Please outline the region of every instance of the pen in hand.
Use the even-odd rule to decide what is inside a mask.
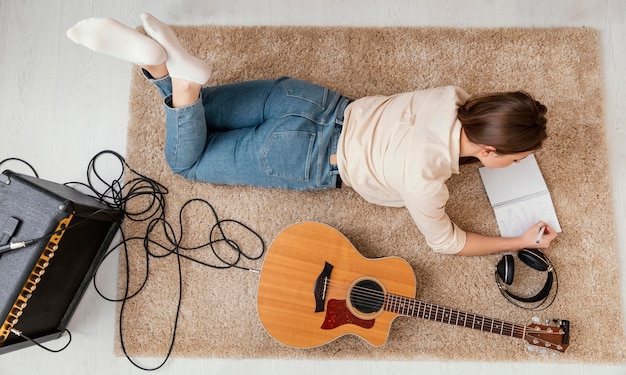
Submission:
[[[545,225],[543,226],[541,226],[539,233],[536,240],[536,244],[540,244],[541,239],[545,231]]]

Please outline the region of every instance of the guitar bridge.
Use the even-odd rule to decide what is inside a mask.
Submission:
[[[315,284],[314,293],[316,304],[315,312],[320,312],[324,311],[324,307],[326,298],[326,293],[331,273],[333,269],[333,265],[326,262],[324,268],[316,280]]]

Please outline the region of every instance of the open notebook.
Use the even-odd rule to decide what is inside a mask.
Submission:
[[[486,190],[490,203],[494,210],[501,236],[506,237],[518,236],[540,220],[546,222],[554,231],[561,232],[561,228],[547,186],[538,166],[535,156],[531,154],[520,162],[505,168],[491,169],[484,167],[479,168],[479,172]]]

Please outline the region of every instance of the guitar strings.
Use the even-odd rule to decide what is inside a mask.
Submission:
[[[415,316],[431,320],[443,322],[447,320],[450,325],[454,321],[454,325],[486,331],[483,322],[487,321],[491,323],[498,322],[498,325],[488,324],[490,328],[488,331],[493,333],[499,331],[502,335],[521,338],[525,338],[528,334],[540,343],[554,345],[553,343],[540,337],[534,336],[540,334],[554,334],[563,335],[565,334],[562,330],[552,331],[545,329],[539,329],[530,331],[528,327],[498,319],[486,317],[478,314],[463,312],[459,310],[436,305],[408,297],[392,294],[356,285],[350,290],[357,292],[349,295],[356,295],[368,302],[367,298],[383,299],[385,301],[382,306],[384,310],[401,314],[407,316]],[[407,314],[400,311],[394,311],[390,309],[390,299],[386,297],[398,298],[398,303],[403,303],[407,305],[402,307],[403,312],[412,310],[414,314]],[[347,285],[332,281],[327,278],[325,278],[325,288],[332,286],[348,289]],[[364,306],[372,308],[377,308],[381,304],[369,301],[369,303]],[[435,314],[431,317],[433,306],[435,309]],[[430,308],[428,315],[425,311]],[[504,332],[510,332],[510,334],[504,334]]]
[[[529,327],[497,319],[487,317],[425,302],[412,298],[389,293],[357,285],[350,288],[344,284],[324,278],[324,298],[330,286],[350,290],[349,296],[358,296],[360,306],[368,307],[377,312],[381,306],[384,311],[396,312],[405,316],[415,316],[430,320],[451,324],[493,333],[498,333],[504,336],[525,339],[530,345],[556,350],[562,350],[561,345],[542,338],[541,334],[556,335],[566,335],[563,330],[542,329],[537,326]],[[393,304],[397,306],[395,310],[391,308]],[[382,298],[383,304],[378,303]],[[431,314],[434,306],[435,313]],[[375,301],[369,300],[369,298],[375,299]],[[412,310],[412,314],[407,313]],[[398,305],[401,305],[399,310]]]
[[[498,319],[483,316],[429,303],[408,297],[387,293],[381,291],[356,285],[350,289],[350,295],[354,295],[364,299],[368,302],[367,298],[384,299],[382,306],[385,311],[396,312],[405,316],[415,316],[444,323],[452,324],[468,328],[479,329],[484,332],[499,333],[504,336],[513,337],[524,339],[528,336],[534,338],[532,345],[539,346],[542,344],[547,348],[551,346],[559,347],[550,341],[541,337],[541,334],[563,335],[565,334],[562,330],[552,331],[545,329],[531,329],[525,326]],[[400,311],[392,311],[389,305],[391,304],[389,297],[398,299],[397,304],[405,304],[409,306],[402,306],[402,311],[408,311],[412,310],[414,314],[407,314]],[[332,286],[348,290],[350,288],[344,284],[324,278],[324,284],[325,290]],[[364,306],[372,308],[378,308],[381,304],[369,301],[369,303]],[[485,330],[484,321],[490,322],[489,330]],[[431,313],[434,306],[435,312],[431,319]],[[467,318],[472,318],[470,326],[467,324],[471,321]],[[430,308],[428,315],[425,311]],[[494,325],[493,322],[498,322],[498,325]],[[479,320],[478,324],[476,321],[477,317]],[[463,315],[462,319],[459,318]]]
[[[468,313],[458,310],[425,302],[408,297],[387,293],[369,288],[356,285],[351,288],[345,284],[333,281],[326,278],[324,283],[327,290],[330,286],[342,288],[350,291],[347,295],[358,297],[360,305],[375,310],[381,308],[386,311],[399,313],[400,315],[411,316],[415,316],[430,320],[445,322],[447,319],[451,325],[453,320],[456,325],[461,325],[465,327],[478,329],[486,320],[492,323],[498,321],[497,330],[505,332],[511,332],[512,337],[515,332],[517,337],[523,337],[526,327],[521,325],[472,313]],[[396,306],[401,305],[400,308],[392,309],[394,302]],[[408,314],[407,311],[413,311],[413,314]],[[434,315],[432,313],[433,308],[435,308]],[[479,324],[476,324],[476,320],[479,320]],[[425,312],[430,308],[429,313]],[[396,302],[391,300],[396,298]],[[379,303],[382,299],[383,303]]]
[[[354,294],[364,298],[371,297],[379,299],[382,297],[386,302],[382,306],[387,306],[386,311],[396,312],[406,316],[415,316],[431,320],[443,322],[448,321],[447,323],[456,325],[468,328],[479,329],[486,332],[499,333],[504,336],[514,337],[524,339],[529,336],[534,339],[533,345],[543,344],[548,348],[552,345],[557,345],[536,335],[545,334],[553,334],[564,335],[563,330],[554,331],[550,331],[546,329],[539,329],[530,331],[528,327],[497,319],[491,318],[446,307],[435,305],[407,297],[386,293],[376,290],[359,286],[355,286],[350,290],[358,292]],[[400,299],[403,303],[408,302],[408,305],[413,309],[414,315],[404,314],[398,311],[391,311],[389,308],[389,300],[387,296]],[[346,285],[337,282],[331,281],[326,278],[325,283],[326,289],[330,286],[339,286],[347,289]],[[431,312],[427,314],[426,311],[429,307],[431,311],[435,306],[435,313],[431,319]],[[369,303],[368,307],[376,308],[379,307],[379,303]],[[485,330],[485,321],[488,322],[489,330]],[[418,305],[416,309],[415,302]],[[406,308],[402,308],[407,312]],[[479,321],[476,322],[477,317]],[[494,325],[495,322],[499,323]]]

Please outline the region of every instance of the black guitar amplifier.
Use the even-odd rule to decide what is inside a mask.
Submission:
[[[33,177],[7,171],[0,173],[0,246],[9,243],[28,242],[26,247],[8,251],[0,255],[0,335],[0,354],[29,346],[30,342],[10,331],[14,329],[39,342],[55,339],[61,336],[118,229],[123,217],[120,211],[103,204],[71,187]]]

